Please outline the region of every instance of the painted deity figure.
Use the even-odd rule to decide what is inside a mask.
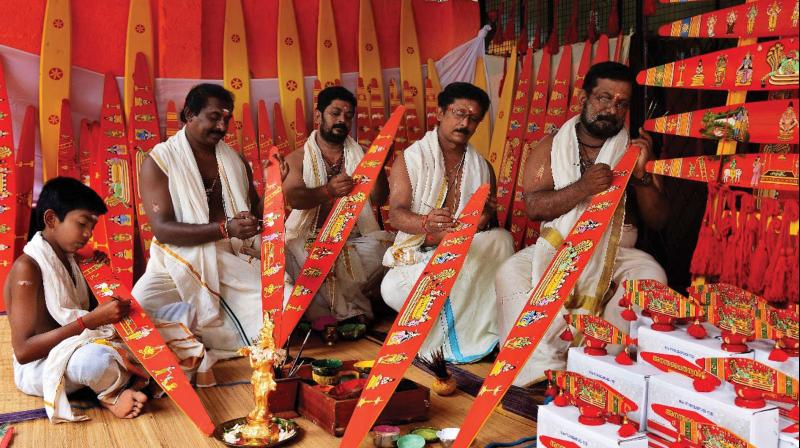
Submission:
[[[748,131],[749,127],[749,117],[748,112],[746,108],[742,107],[736,114],[734,123],[733,128],[733,139],[741,141],[747,140]]]
[[[772,2],[766,10],[768,17],[768,31],[775,31],[777,23],[778,16],[782,10],[780,4],[776,1]]]
[[[798,19],[800,16],[800,1],[796,1],[793,10],[791,17],[792,23],[792,27],[796,28],[797,26],[798,28]]]
[[[695,74],[691,77],[691,86],[704,86],[704,71],[702,59],[700,59],[695,70]]]
[[[758,184],[760,179],[762,167],[763,167],[763,163],[761,162],[760,157],[756,157],[753,163],[752,167],[753,169],[750,184],[751,187],[756,187]]]
[[[797,115],[793,107],[793,102],[790,101],[786,109],[781,116],[779,123],[779,128],[778,139],[784,141],[792,141],[794,131],[798,126],[798,120]]]
[[[751,84],[752,80],[753,70],[753,65],[752,56],[748,51],[737,69],[736,74],[735,86],[747,86]]]
[[[708,37],[714,37],[715,35],[715,26],[718,20],[716,16],[717,15],[713,15],[708,18],[708,19],[706,23]]]
[[[238,353],[243,356],[249,356],[250,364],[253,371],[251,378],[251,382],[253,389],[255,408],[247,415],[247,423],[242,429],[242,436],[246,439],[256,439],[278,441],[279,429],[272,420],[272,416],[269,410],[268,397],[271,392],[275,391],[277,386],[274,380],[274,364],[282,361],[285,356],[284,351],[276,348],[273,336],[274,326],[271,313],[265,313],[264,321],[258,337],[258,341],[253,345],[240,348]]]
[[[714,74],[715,82],[715,86],[719,86],[723,84],[726,76],[727,66],[727,59],[728,61],[727,55],[722,55],[717,58],[716,62],[716,66]]]
[[[726,34],[732,34],[734,31],[734,27],[736,22],[738,18],[738,15],[736,11],[730,11],[727,16],[726,19],[726,26],[727,24]]]
[[[758,9],[755,4],[748,9],[747,14],[747,21],[746,30],[747,34],[752,34],[754,29],[755,21],[758,14]]]

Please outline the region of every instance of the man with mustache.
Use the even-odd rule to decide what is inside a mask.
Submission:
[[[331,86],[319,92],[314,118],[320,129],[311,133],[302,149],[294,151],[286,157],[288,173],[283,186],[288,204],[293,208],[286,222],[286,268],[287,280],[285,292],[287,299],[294,289],[294,281],[307,258],[307,253],[329,215],[335,200],[349,194],[357,181],[352,175],[364,155],[364,149],[350,136],[357,100],[350,91],[340,86]],[[357,219],[356,225],[331,271],[306,311],[305,317],[312,321],[332,315],[337,321],[354,321],[365,323],[374,319],[370,298],[375,295],[384,271],[381,265],[381,258],[391,239],[389,234],[380,230],[370,203],[378,205],[384,204],[389,184],[382,173],[377,180],[370,198]]]
[[[581,113],[564,124],[556,135],[546,137],[532,150],[524,171],[524,193],[527,215],[531,220],[542,221],[541,234],[535,244],[515,254],[500,268],[496,279],[497,301],[501,337],[505,338],[515,323],[532,290],[538,283],[559,247],[585,209],[593,196],[609,188],[612,181],[612,170],[631,142],[641,148],[624,202],[618,208],[601,240],[595,242],[596,250],[559,315],[568,313],[590,313],[601,317],[628,333],[629,323],[620,317],[621,308],[617,305],[625,290],[618,287],[625,279],[652,279],[666,283],[666,274],[651,255],[634,248],[637,237],[637,225],[641,223],[655,229],[663,227],[669,218],[669,204],[663,194],[660,179],[650,176],[645,170],[646,162],[653,159],[651,137],[640,128],[638,138],[629,141],[628,131],[624,126],[630,103],[634,78],[628,67],[615,62],[604,62],[593,65],[586,75],[580,97]],[[530,359],[521,370],[514,383],[520,386],[543,380],[546,369],[565,369],[568,343],[558,337],[566,328],[566,322],[559,317],[554,320]]]
[[[438,97],[437,127],[406,149],[393,165],[390,182],[390,221],[399,231],[393,245],[384,256],[384,265],[391,268],[381,284],[382,296],[389,306],[399,311],[444,235],[456,225],[455,219],[481,184],[491,184],[490,195],[479,222],[479,232],[475,235],[450,296],[438,300],[446,300],[444,307],[420,351],[425,357],[442,346],[447,362],[466,363],[478,361],[493,350],[498,341],[494,288],[494,276],[500,264],[513,254],[513,240],[508,232],[496,227],[496,184],[492,167],[468,142],[489,108],[490,100],[485,91],[469,83],[455,82],[445,87]]]
[[[232,115],[234,100],[232,94],[219,85],[199,83],[188,92],[180,118],[186,124],[177,134],[153,148],[142,164],[140,179],[142,200],[154,235],[146,271],[131,291],[149,314],[168,321],[173,303],[187,302],[195,307],[196,319],[184,323],[215,356],[206,358],[206,364],[212,364],[214,359],[236,356],[236,350],[243,345],[249,345],[261,328],[261,308],[260,285],[259,235],[262,206],[252,180],[251,168],[239,154],[223,141]],[[212,381],[209,365],[199,367],[198,382]]]

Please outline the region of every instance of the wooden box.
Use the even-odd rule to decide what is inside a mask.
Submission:
[[[276,390],[269,395],[268,399],[270,411],[273,415],[283,418],[290,419],[298,417],[297,408],[297,401],[299,389],[302,382],[301,378],[296,377],[276,379]]]
[[[337,400],[317,388],[315,383],[311,380],[311,369],[304,365],[297,373],[303,380],[299,385],[298,408],[299,414],[319,426],[327,432],[337,437],[342,436],[358,402],[358,398]],[[409,380],[403,378],[374,425],[387,424],[402,424],[427,420],[427,415],[430,404],[430,390],[426,387]],[[354,361],[344,361],[343,370],[350,370]]]

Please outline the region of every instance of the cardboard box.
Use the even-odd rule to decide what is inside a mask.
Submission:
[[[800,447],[800,442],[797,437],[800,436],[799,432],[787,433],[781,432],[780,435],[779,448],[796,448]],[[784,417],[780,418],[779,428],[785,428],[795,423],[791,420]]]
[[[647,382],[650,376],[661,374],[660,370],[642,361],[629,366],[621,365],[616,362],[613,355],[601,356],[591,356],[584,353],[583,348],[570,348],[568,353],[567,370],[582,374],[587,377],[602,381],[629,398],[639,406],[638,410],[628,413],[628,418],[639,424],[640,431],[646,430],[647,402]]]
[[[687,409],[699,413],[715,423],[731,431],[759,448],[771,448],[778,446],[779,432],[779,419],[778,408],[771,404],[759,409],[748,409],[735,406],[734,401],[736,396],[733,387],[725,382],[715,390],[707,393],[696,392],[692,386],[692,379],[678,374],[668,373],[652,376],[648,382],[648,397],[649,401],[648,430],[671,441],[675,440],[674,428],[664,419],[652,410],[652,404],[660,404]]]
[[[638,328],[638,350],[659,353],[678,355],[691,362],[699,358],[714,357],[741,357],[753,359],[755,353],[751,350],[744,353],[734,353],[725,351],[721,347],[720,330],[710,324],[702,323],[709,335],[703,339],[696,339],[688,334],[682,327],[670,332],[655,331],[648,326]]]
[[[769,360],[769,356],[774,348],[775,342],[771,340],[759,339],[752,342],[748,342],[748,346],[752,348],[754,352],[754,359],[786,374],[794,378],[797,378],[800,371],[800,358],[796,357],[790,357],[786,362],[777,362]]]
[[[608,423],[598,426],[587,426],[578,422],[579,411],[575,406],[558,407],[551,403],[551,404],[538,407],[537,436],[537,445],[541,446],[540,436],[547,436],[570,441],[584,448],[648,448],[648,440],[645,433],[640,432],[628,438],[622,438],[616,433],[621,426]]]

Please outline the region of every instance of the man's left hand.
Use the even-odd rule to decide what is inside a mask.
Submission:
[[[641,126],[639,129],[639,137],[630,141],[630,145],[636,145],[641,149],[634,169],[632,174],[635,179],[640,179],[645,175],[646,171],[645,169],[647,162],[653,159],[652,144],[652,138]]]

